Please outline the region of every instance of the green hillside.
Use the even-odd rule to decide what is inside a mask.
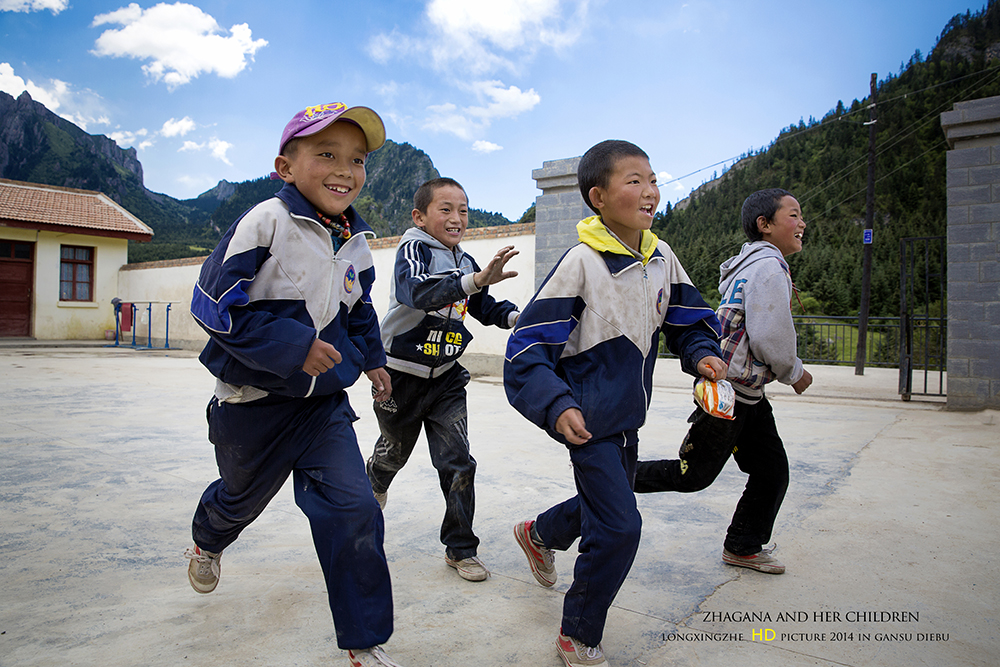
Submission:
[[[671,245],[697,286],[711,303],[716,304],[719,262],[736,253],[745,239],[739,225],[739,210],[746,196],[757,189],[783,187],[796,195],[808,224],[802,252],[792,256],[789,262],[795,284],[810,300],[811,310],[828,315],[856,315],[861,291],[862,235],[865,223],[869,104],[868,98],[844,105],[841,101],[821,119],[801,120],[785,129],[769,147],[747,155],[722,176],[699,189],[686,200],[656,216],[654,231]],[[871,315],[899,315],[899,238],[944,235],[946,228],[946,141],[940,126],[940,113],[951,110],[956,102],[1000,94],[1000,2],[994,0],[981,13],[958,15],[949,22],[927,58],[918,51],[894,73],[881,77],[877,86],[875,218],[871,288]]]

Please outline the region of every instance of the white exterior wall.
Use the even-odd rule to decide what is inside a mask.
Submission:
[[[32,300],[31,335],[37,340],[99,340],[104,338],[106,330],[115,330],[114,315],[111,299],[116,295],[119,269],[127,263],[127,241],[123,239],[5,227],[1,231],[4,239],[34,242],[35,246]],[[94,248],[93,300],[89,302],[59,301],[60,251],[62,245],[69,245]]]
[[[153,347],[163,347],[167,341],[171,348],[200,350],[207,340],[207,335],[196,323],[190,312],[192,292],[201,268],[201,261],[177,265],[157,266],[136,269],[124,268],[119,272],[116,296],[124,302],[135,303],[137,308],[135,315],[135,342],[137,346],[148,346],[151,338]],[[122,342],[131,344],[134,336],[130,333],[123,337]],[[167,331],[167,303],[170,303],[169,320],[169,331]]]
[[[200,351],[208,337],[195,322],[189,311],[191,295],[200,271],[200,262],[181,264],[165,262],[124,269],[118,273],[117,296],[125,302],[135,302],[140,309],[136,316],[136,345],[145,346],[150,335],[145,301],[152,302],[152,341],[154,347],[164,347],[166,301],[172,302],[169,323],[169,346]],[[534,293],[535,234],[525,234],[520,236],[483,238],[471,237],[462,243],[462,248],[484,266],[498,249],[513,244],[520,254],[508,263],[507,269],[518,271],[518,276],[489,287],[490,294],[498,300],[510,300],[522,308]],[[463,364],[476,374],[500,374],[509,330],[483,326],[470,316],[467,325],[475,338],[462,358]],[[372,295],[373,303],[380,318],[387,312],[396,248],[392,247],[372,249],[376,278]],[[125,342],[131,345],[132,339],[130,334]]]

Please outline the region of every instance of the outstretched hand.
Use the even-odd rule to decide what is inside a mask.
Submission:
[[[518,275],[518,271],[504,271],[504,267],[508,261],[520,253],[516,250],[513,245],[502,248],[498,251],[484,269],[474,274],[474,280],[477,288],[495,284],[503,280],[514,277]]]

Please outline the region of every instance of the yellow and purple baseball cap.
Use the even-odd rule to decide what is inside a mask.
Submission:
[[[367,152],[375,151],[384,144],[386,136],[383,122],[376,112],[369,108],[361,106],[349,107],[342,103],[330,103],[308,107],[297,113],[286,126],[282,135],[278,155],[282,153],[286,145],[291,139],[310,135],[320,132],[334,122],[340,120],[349,121],[361,128],[366,138]]]

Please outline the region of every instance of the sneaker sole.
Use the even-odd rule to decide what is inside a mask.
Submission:
[[[189,582],[195,591],[201,594],[207,594],[213,592],[216,588],[218,584],[218,580],[209,585],[202,584],[195,579],[189,572]]]
[[[538,565],[535,557],[531,551],[531,548],[526,541],[530,541],[530,537],[526,531],[518,530],[525,524],[519,523],[514,528],[514,535],[517,542],[528,559],[533,575],[537,582],[544,587],[548,588],[553,586],[557,580],[557,574],[553,572],[551,580],[543,573],[538,569]]]

